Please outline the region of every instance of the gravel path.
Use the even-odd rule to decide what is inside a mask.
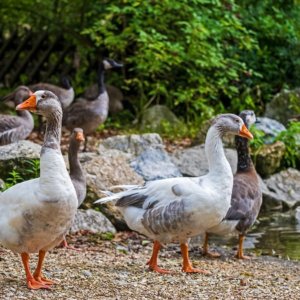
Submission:
[[[172,245],[163,250],[160,257],[160,266],[175,272],[171,275],[162,275],[147,271],[145,264],[151,253],[151,242],[135,234],[124,234],[116,235],[113,241],[103,240],[100,236],[92,235],[80,235],[70,237],[71,243],[83,251],[76,251],[61,249],[54,249],[46,258],[44,272],[47,277],[54,279],[59,283],[50,290],[29,291],[26,286],[24,273],[19,256],[0,247],[0,300],[33,299],[66,299],[71,300],[83,299],[87,300],[94,299],[199,299],[300,299],[300,262],[296,262],[266,257],[255,258],[248,261],[239,261],[231,257],[232,253],[228,251],[226,256],[216,260],[202,258],[199,249],[194,247],[191,252],[191,258],[195,266],[210,271],[212,275],[192,274],[180,273],[181,259],[178,245]],[[36,255],[32,255],[32,267],[36,262]]]

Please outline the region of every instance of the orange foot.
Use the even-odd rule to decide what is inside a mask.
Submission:
[[[159,268],[157,265],[151,265],[150,263],[146,263],[149,265],[149,269],[153,271],[157,272],[161,274],[172,274],[172,271],[167,270]]]
[[[182,270],[183,272],[190,273],[199,273],[207,275],[212,274],[208,271],[194,268],[191,266],[185,266],[187,267],[183,267]]]
[[[247,256],[242,254],[242,255],[237,254],[235,257],[238,259],[242,259],[249,260],[253,258],[249,256]]]
[[[221,254],[217,252],[213,252],[207,251],[208,252],[204,252],[203,255],[211,258],[218,258],[222,255]]]
[[[38,289],[48,289],[52,288],[48,285],[44,283],[38,281],[34,278],[31,278],[27,279],[27,285],[29,289],[37,290]]]

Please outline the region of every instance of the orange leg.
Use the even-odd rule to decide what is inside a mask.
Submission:
[[[158,255],[160,248],[161,250],[161,245],[158,241],[154,241],[153,249],[151,258],[150,259],[147,263],[148,264],[150,269],[159,273],[166,274],[170,273],[172,272],[164,269],[159,268],[157,264]]]
[[[210,252],[209,249],[208,244],[209,238],[209,234],[207,233],[205,233],[205,238],[203,246],[203,251],[202,251],[204,256],[207,256],[213,258],[217,258],[221,256],[218,252]]]
[[[197,273],[210,274],[210,272],[208,271],[197,269],[193,268],[193,267],[190,261],[189,257],[188,248],[188,244],[186,243],[182,243],[184,244],[180,244],[182,257],[183,259],[183,265],[182,270],[183,272],[192,273]]]
[[[48,289],[51,288],[47,285],[36,280],[32,275],[30,271],[29,262],[29,257],[28,253],[22,253],[21,256],[23,264],[25,270],[26,276],[27,285],[29,289]]]
[[[37,266],[35,271],[33,275],[36,281],[40,282],[42,284],[47,285],[51,285],[55,283],[51,280],[44,278],[42,274],[42,267],[44,259],[46,252],[41,250],[39,252],[39,257]]]
[[[239,241],[238,250],[236,256],[236,258],[241,259],[252,259],[248,256],[245,256],[243,253],[243,244],[245,237],[245,236],[240,234],[239,237]]]
[[[61,243],[61,247],[66,249],[78,251],[79,251],[80,253],[81,249],[70,246],[67,242],[66,238],[64,238],[64,239]]]

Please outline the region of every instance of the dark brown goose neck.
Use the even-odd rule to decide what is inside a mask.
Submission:
[[[235,137],[235,142],[237,153],[238,160],[237,167],[237,171],[247,171],[254,168],[252,167],[254,167],[251,159],[248,142],[248,139],[238,136]],[[248,129],[248,124],[245,123],[245,124]]]
[[[104,77],[105,69],[103,63],[101,63],[98,70],[98,81],[99,95],[105,92],[106,90],[105,84],[104,81]]]
[[[76,139],[72,137],[70,141],[69,149],[68,151],[68,155],[70,170],[70,177],[75,179],[80,180],[84,176],[83,172],[78,156],[79,149],[80,147],[80,143],[75,140]]]
[[[44,140],[43,148],[50,148],[61,151],[60,150],[61,133],[62,119],[62,110],[60,106],[58,109],[46,116],[47,121],[46,126],[46,130]]]

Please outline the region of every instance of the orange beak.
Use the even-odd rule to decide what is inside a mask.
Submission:
[[[82,132],[77,132],[76,135],[76,140],[80,141],[81,142],[85,140],[84,135]]]
[[[239,136],[244,137],[248,139],[253,139],[253,135],[251,133],[247,128],[244,123],[242,127],[242,128],[239,132]]]
[[[36,111],[36,97],[33,93],[29,98],[20,104],[16,106],[16,110],[23,110]]]

